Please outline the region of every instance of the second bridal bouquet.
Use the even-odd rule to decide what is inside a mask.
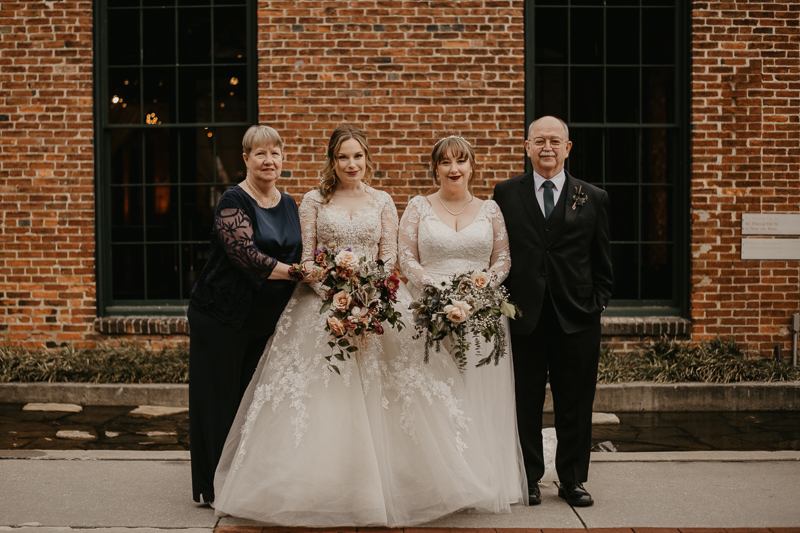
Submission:
[[[330,312],[325,328],[334,338],[327,344],[336,351],[326,357],[332,369],[341,373],[332,359],[344,361],[359,349],[359,342],[368,334],[384,334],[383,322],[387,322],[398,330],[402,329],[401,313],[393,309],[400,280],[392,274],[386,272],[383,262],[359,257],[349,249],[339,251],[323,248],[314,252],[314,264],[309,273],[299,265],[293,266],[293,270],[303,272],[307,280],[321,283],[325,292],[320,313]]]
[[[502,314],[512,319],[522,315],[517,306],[508,300],[508,294],[505,286],[492,287],[492,275],[484,271],[472,271],[467,273],[457,274],[437,285],[426,285],[420,298],[411,304],[415,326],[418,332],[414,338],[425,337],[425,363],[429,358],[429,350],[432,345],[438,353],[441,348],[441,341],[448,337],[450,341],[450,352],[462,371],[466,365],[466,353],[470,346],[468,335],[474,340],[479,360],[476,366],[483,366],[493,360],[496,365],[505,352],[507,341],[504,325],[500,318]],[[492,346],[490,353],[481,359],[481,337]]]

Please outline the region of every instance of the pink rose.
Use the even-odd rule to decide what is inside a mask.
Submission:
[[[453,300],[453,304],[445,306],[444,309],[446,316],[451,322],[458,323],[462,323],[468,319],[471,310],[471,306],[465,302],[461,301]]]
[[[339,291],[338,293],[334,294],[331,303],[331,307],[340,312],[345,312],[350,307],[352,300],[349,294],[343,291]]]
[[[478,289],[482,289],[489,285],[490,280],[490,276],[488,273],[480,271],[472,272],[471,279],[474,285]]]
[[[358,267],[359,261],[358,257],[354,253],[350,251],[345,250],[340,252],[339,252],[335,258],[335,263],[338,267],[352,270]]]
[[[331,332],[336,336],[341,336],[345,334],[346,330],[345,326],[342,321],[334,317],[329,317],[327,322]]]

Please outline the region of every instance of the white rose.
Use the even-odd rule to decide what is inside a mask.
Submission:
[[[338,253],[334,260],[336,265],[341,268],[354,269],[358,266],[359,260],[355,253],[345,250]]]
[[[466,321],[469,317],[471,309],[470,305],[463,301],[453,300],[452,305],[445,306],[443,310],[445,311],[447,317],[451,322],[458,323]]]
[[[331,306],[336,310],[340,312],[344,312],[348,309],[350,305],[352,300],[349,294],[343,291],[340,291],[334,295],[331,302]]]
[[[476,288],[481,289],[485,288],[489,283],[490,279],[490,275],[488,273],[480,271],[472,272],[471,279]]]

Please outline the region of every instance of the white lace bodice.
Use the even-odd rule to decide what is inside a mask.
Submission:
[[[509,241],[503,217],[498,205],[492,200],[485,200],[473,222],[458,232],[440,221],[425,197],[417,196],[410,201],[401,221],[399,235],[400,265],[404,274],[417,289],[426,283],[435,283],[458,272],[487,269],[496,276],[494,284],[500,284],[508,275],[511,264],[509,249]]]
[[[322,247],[337,249],[349,248],[360,257],[364,255],[368,259],[382,259],[388,272],[393,268],[397,257],[397,239],[398,217],[395,205],[390,195],[385,192],[370,189],[371,199],[369,205],[358,210],[352,217],[340,207],[329,203],[323,204],[323,198],[316,188],[305,195],[299,208],[303,245],[303,262],[313,260],[313,251]]]

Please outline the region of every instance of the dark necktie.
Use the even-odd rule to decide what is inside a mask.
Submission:
[[[544,188],[543,193],[544,204],[545,214],[545,218],[548,219],[552,212],[554,208],[554,196],[553,192],[554,184],[550,180],[546,180],[543,185]]]

